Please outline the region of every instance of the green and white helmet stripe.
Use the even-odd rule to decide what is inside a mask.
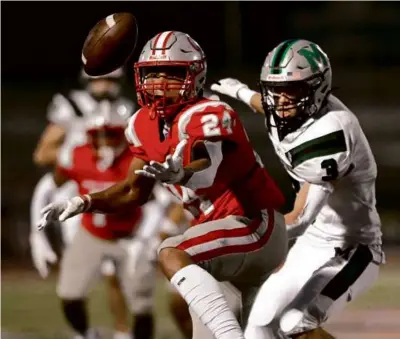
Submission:
[[[294,39],[290,40],[287,40],[282,43],[276,47],[276,49],[271,53],[273,53],[270,66],[272,71],[272,74],[279,74],[281,73],[284,66],[283,62],[285,59],[292,45],[295,44],[298,39]]]
[[[309,41],[300,39],[294,39],[290,40],[287,40],[281,43],[276,47],[268,55],[264,62],[261,73],[261,81],[294,81],[305,80],[319,73],[327,72],[328,77],[331,78],[329,59],[319,46]]]
[[[310,94],[303,99],[307,101],[305,112],[309,117],[319,111],[323,104],[324,100],[331,91],[332,83],[332,73],[330,63],[327,56],[318,45],[310,41],[299,39],[293,39],[284,41],[274,48],[267,56],[262,67],[260,79],[263,84],[268,88],[283,85],[287,85],[291,82],[304,82],[310,87]],[[267,91],[264,95],[269,94],[263,100],[271,103],[273,99]]]

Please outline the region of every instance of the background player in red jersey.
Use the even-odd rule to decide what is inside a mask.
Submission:
[[[260,162],[251,145],[237,113],[225,103],[204,99],[202,94],[207,68],[204,53],[198,44],[186,34],[171,31],[158,34],[146,44],[135,67],[135,77],[139,102],[143,106],[131,119],[125,135],[132,144],[131,149],[135,156],[128,177],[123,181],[101,192],[75,197],[66,202],[53,204],[43,219],[42,228],[54,219],[63,220],[82,212],[125,213],[147,201],[156,180],[172,185],[187,207],[195,216],[192,226],[182,235],[166,239],[160,247],[159,259],[165,274],[206,326],[210,329],[216,338],[243,339],[244,335],[237,320],[229,308],[216,279],[230,281],[242,292],[244,323],[258,288],[265,280],[284,260],[287,250],[287,238],[283,216],[274,211],[283,204],[283,196]]]
[[[142,209],[136,207],[123,215],[83,214],[82,225],[78,230],[71,244],[66,250],[61,263],[61,269],[57,289],[57,294],[62,300],[64,314],[71,325],[81,338],[98,338],[97,332],[89,329],[84,300],[93,282],[98,279],[102,262],[106,259],[111,260],[115,263],[117,276],[132,312],[135,314],[133,334],[138,338],[151,338],[153,325],[152,314],[152,296],[155,279],[155,269],[154,264],[147,256],[147,252],[143,255],[132,279],[125,267],[129,261],[127,251],[130,245],[132,236],[135,226],[156,213],[161,213],[160,207],[153,203],[147,205]],[[54,175],[54,179],[57,185],[61,185],[70,180],[76,182],[79,188],[79,192],[83,194],[104,189],[125,178],[128,172],[133,155],[129,150],[124,135],[124,130],[126,126],[126,118],[115,112],[101,112],[86,119],[86,128],[88,136],[88,143],[74,148],[68,147],[61,149]],[[122,328],[116,338],[123,338]],[[131,338],[130,333],[125,333],[125,338]]]
[[[78,78],[82,86],[57,93],[53,97],[47,111],[48,124],[42,134],[34,152],[34,160],[36,165],[41,167],[49,165],[55,166],[57,162],[57,156],[60,149],[66,150],[87,143],[87,135],[85,125],[86,118],[94,114],[104,111],[110,111],[112,115],[117,112],[127,120],[134,112],[135,106],[131,100],[122,96],[121,89],[124,77],[124,70],[120,68],[113,72],[100,77],[90,77],[82,69]],[[39,181],[34,190],[31,203],[31,231],[29,239],[33,264],[42,278],[46,278],[50,271],[48,263],[53,263],[57,261],[57,257],[44,233],[37,231],[36,224],[41,218],[41,210],[52,201],[60,201],[74,196],[78,193],[76,183],[71,179],[59,188],[55,185],[52,171],[45,174]],[[124,339],[129,338],[130,323],[128,317],[129,313],[116,276],[115,267],[112,261],[107,259],[102,262],[101,271],[107,285],[107,296],[114,325],[114,339]],[[57,223],[53,226],[60,227],[64,248],[69,246],[81,224],[81,216],[77,216],[62,223]]]

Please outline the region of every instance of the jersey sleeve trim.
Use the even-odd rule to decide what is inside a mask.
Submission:
[[[224,106],[227,110],[232,110],[232,108],[227,104],[221,101],[209,101],[195,105],[191,107],[183,113],[178,122],[179,140],[187,139],[187,135],[186,128],[190,121],[192,116],[197,112],[200,112],[204,110],[209,107],[213,107]]]
[[[135,128],[135,120],[136,120],[139,113],[139,112],[135,114],[129,119],[127,128],[125,130],[125,134],[126,138],[129,142],[130,143],[136,147],[138,147],[142,146],[142,145],[136,133]]]
[[[289,159],[293,167],[294,168],[306,161],[318,157],[325,156],[347,151],[345,136],[343,130],[340,130],[333,132],[315,139],[310,140],[294,148],[286,153],[287,158]]]

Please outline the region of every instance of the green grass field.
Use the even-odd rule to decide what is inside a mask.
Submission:
[[[48,280],[41,280],[34,271],[16,271],[4,270],[2,274],[2,339],[44,339],[57,338],[61,339],[68,338],[71,332],[64,321],[55,292],[56,277],[54,273]],[[400,308],[400,269],[397,257],[393,261],[389,257],[388,264],[383,267],[381,276],[375,286],[365,295],[349,305],[347,314],[357,313],[361,310],[376,313],[378,317],[380,311],[396,313]],[[160,278],[157,290],[156,305],[157,328],[156,333],[156,339],[182,339],[168,313],[167,306],[168,296],[164,280]],[[104,287],[101,282],[91,293],[89,306],[92,325],[100,329],[106,338],[110,336],[111,322],[107,307],[107,302],[104,292]],[[339,318],[339,324],[335,324],[336,328],[340,325],[340,321],[350,321],[346,314],[346,319]],[[400,339],[400,332],[396,332]]]
[[[58,338],[62,339],[72,337],[68,335],[70,331],[63,318],[58,298],[55,293],[56,278],[54,274],[46,280],[42,280],[33,272],[2,272],[2,310],[1,314],[2,326],[2,338],[22,338],[43,339]],[[172,338],[181,339],[175,325],[168,312],[168,294],[165,281],[160,277],[157,289],[156,304],[156,316],[157,322],[156,339],[162,339]],[[104,284],[100,282],[91,292],[89,298],[89,308],[91,324],[99,329],[106,337],[111,335],[112,323],[108,310]],[[27,337],[21,334],[30,334]]]

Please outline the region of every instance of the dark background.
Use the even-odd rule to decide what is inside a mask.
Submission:
[[[137,17],[139,28],[139,41],[131,62],[127,66],[128,78],[125,88],[125,94],[134,98],[132,64],[147,40],[163,30],[179,30],[190,34],[202,47],[208,57],[209,81],[227,76],[236,77],[249,84],[251,88],[256,89],[261,65],[268,51],[281,41],[290,38],[304,38],[316,42],[329,55],[333,70],[333,80],[337,96],[347,104],[358,116],[369,140],[378,164],[377,199],[384,223],[386,242],[397,242],[400,237],[399,215],[400,125],[399,97],[400,59],[400,3],[390,2],[198,2],[191,1],[171,2],[139,1],[114,2],[1,2],[1,9],[2,143],[2,261],[18,258],[28,258],[29,204],[34,185],[45,171],[34,167],[31,154],[46,123],[46,108],[53,94],[65,86],[76,86],[80,66],[81,48],[89,30],[100,19],[114,12],[129,11]],[[272,151],[263,127],[263,119],[249,112],[243,104],[233,103],[242,116],[254,145],[272,174],[283,188],[289,199],[286,208],[290,207],[293,197],[289,181]]]

